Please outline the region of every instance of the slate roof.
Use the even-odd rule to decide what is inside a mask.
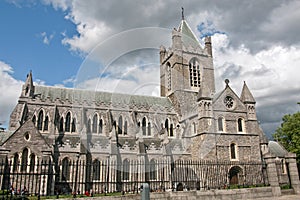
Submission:
[[[192,45],[190,46],[196,47],[200,47],[200,44],[197,38],[194,33],[193,33],[191,29],[186,21],[187,20],[182,20],[179,26],[178,31],[182,33],[182,40],[184,45],[187,46]]]
[[[49,100],[54,101],[58,99],[62,101],[70,101],[71,103],[76,102],[83,102],[99,104],[103,103],[106,104],[120,105],[135,106],[152,107],[159,106],[168,109],[172,109],[173,105],[167,97],[159,97],[136,95],[116,93],[103,92],[99,91],[93,91],[80,89],[62,88],[53,87],[45,86],[35,86],[35,96],[43,101]]]
[[[11,131],[3,131],[5,132],[0,132],[0,145],[4,144],[2,143],[4,142],[14,133]]]
[[[255,103],[255,100],[248,87],[245,82],[244,83],[240,99],[241,99],[242,102]]]

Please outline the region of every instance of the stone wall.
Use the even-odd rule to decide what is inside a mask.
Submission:
[[[247,199],[268,198],[268,197],[272,198],[273,196],[271,187],[264,187],[260,188],[237,189],[225,190],[220,190],[198,191],[191,191],[175,192],[155,193],[151,193],[150,196],[151,199],[162,200],[197,200],[195,199],[209,200],[213,199],[218,200],[229,200],[233,199],[238,200]],[[81,198],[84,200],[91,200],[95,199],[106,200],[140,200],[142,196],[138,195],[126,195],[124,196],[108,196],[93,198]]]

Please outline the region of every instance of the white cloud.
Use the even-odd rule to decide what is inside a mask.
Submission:
[[[13,72],[13,68],[7,64],[1,61],[0,62],[0,91],[2,91],[2,93],[0,96],[0,100],[1,104],[0,109],[0,123],[2,123],[6,126],[8,125],[9,121],[8,117],[9,117],[13,109],[17,103],[18,98],[21,93],[21,86],[24,82],[17,80],[16,79],[12,77]]]
[[[54,37],[55,34],[53,33],[48,36],[46,32],[43,32],[39,35],[42,37],[43,41],[44,44],[49,45],[51,41]]]
[[[43,0],[47,5],[51,4],[54,8],[66,11],[66,19],[70,20],[76,25],[77,34],[72,37],[65,37],[62,43],[69,46],[72,51],[80,52],[86,54],[98,44],[102,42],[110,36],[125,30],[140,27],[157,27],[172,28],[178,26],[181,16],[180,10],[181,6],[185,6],[185,17],[198,37],[201,37],[201,33],[197,32],[197,26],[202,22],[206,23],[206,29],[223,32],[227,34],[215,34],[213,40],[216,80],[217,88],[221,90],[224,86],[223,80],[228,77],[231,81],[230,85],[239,93],[245,79],[257,100],[258,110],[262,122],[272,121],[273,125],[265,126],[271,133],[274,128],[274,124],[279,123],[282,115],[297,109],[296,105],[290,105],[299,101],[299,77],[299,60],[300,50],[299,43],[300,27],[299,23],[300,15],[298,11],[300,4],[298,0],[276,1],[263,0],[259,1],[215,1],[206,0],[201,3],[196,0],[175,2],[171,0],[151,2],[129,1],[101,1],[91,0],[87,1],[67,0],[62,1],[56,0]],[[123,91],[127,91],[124,85],[137,83],[127,79],[121,85],[118,77],[106,78],[104,88],[120,85]],[[119,46],[118,45],[108,47],[106,52],[110,52]],[[260,112],[263,108],[264,114]],[[264,113],[271,113],[265,116]]]
[[[281,119],[284,114],[292,113],[298,110],[298,105],[296,104],[300,98],[300,84],[299,80],[300,68],[300,48],[297,46],[283,47],[285,46],[275,45],[256,53],[252,53],[243,44],[239,47],[235,48],[229,46],[230,42],[228,38],[225,34],[216,34],[213,36],[214,54],[214,59],[217,89],[221,90],[224,86],[224,82],[222,80],[229,77],[231,87],[233,87],[239,96],[241,90],[243,81],[246,81],[248,86],[252,92],[257,101],[258,110],[258,114],[262,124],[266,132],[272,133],[280,123]]]

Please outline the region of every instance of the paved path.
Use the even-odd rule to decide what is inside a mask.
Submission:
[[[298,195],[284,195],[280,197],[275,197],[265,198],[260,198],[255,200],[300,200],[300,194]]]

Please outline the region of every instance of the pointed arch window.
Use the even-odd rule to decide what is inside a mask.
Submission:
[[[152,123],[148,122],[148,128],[147,126],[148,130],[147,133],[148,131],[148,136],[152,135],[151,134],[151,124]]]
[[[18,169],[19,163],[19,157],[18,153],[16,153],[14,154],[13,163],[13,170],[15,173]]]
[[[218,120],[218,130],[219,132],[223,132],[224,130],[224,118],[223,117],[219,117]]]
[[[65,132],[70,132],[71,119],[71,115],[69,111],[66,116],[65,123]]]
[[[237,147],[235,143],[232,143],[230,146],[230,157],[232,160],[236,160],[237,158]]]
[[[25,147],[22,153],[22,160],[21,171],[26,171],[28,163],[28,149],[26,148]]]
[[[154,159],[151,159],[150,164],[150,180],[156,180],[156,164]]]
[[[98,121],[98,116],[96,113],[93,117],[92,132],[93,133],[97,133]]]
[[[129,180],[129,175],[130,165],[128,159],[125,159],[123,162],[123,180]]]
[[[103,130],[103,120],[101,118],[99,121],[99,134],[102,134]]]
[[[59,132],[63,132],[63,127],[64,129],[63,124],[64,126],[64,121],[63,117],[61,117],[59,125]]]
[[[200,87],[200,67],[198,61],[197,62],[196,58],[193,58],[189,63],[190,80],[190,85],[193,87]]]
[[[145,116],[142,120],[142,133],[145,137],[146,133],[146,120]]]
[[[123,121],[122,116],[120,116],[118,122],[118,134],[120,134],[120,135],[124,133],[122,133]]]
[[[45,118],[44,125],[44,129],[42,130],[47,131],[48,131],[49,119],[49,117],[47,116]]]
[[[39,113],[38,117],[37,128],[38,130],[42,130],[43,126],[42,128],[43,122],[43,117],[44,115],[42,109]]]
[[[72,123],[71,132],[76,132],[76,118],[73,118]]]
[[[35,164],[36,163],[35,158],[35,154],[32,153],[30,156],[30,172],[34,172]]]
[[[69,160],[68,158],[64,158],[62,161],[62,180],[65,181],[69,180],[70,176],[70,165]]]
[[[127,121],[125,121],[124,126],[124,135],[127,135],[128,128],[128,124]]]
[[[165,128],[167,132],[167,135],[169,135],[169,120],[167,118],[165,121]]]
[[[237,125],[238,127],[238,132],[244,132],[244,121],[241,117],[240,119],[239,117]]]

